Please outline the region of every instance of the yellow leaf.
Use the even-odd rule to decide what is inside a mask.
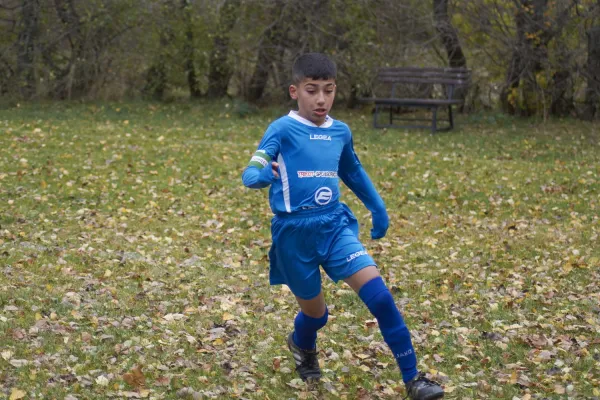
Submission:
[[[35,316],[35,320],[38,321],[42,319],[43,317],[40,313],[36,313]]]
[[[226,312],[227,313],[224,313],[222,317],[223,321],[227,321],[231,320],[235,318],[235,316],[231,314]]]
[[[72,317],[77,320],[79,320],[83,318],[83,316],[76,310],[72,310],[71,313]]]
[[[112,275],[112,271],[108,269],[106,271],[105,269],[104,277],[107,278],[111,277]]]
[[[217,338],[213,343],[215,345],[222,345],[224,343],[222,339],[221,338]]]
[[[24,398],[26,396],[26,392],[16,388],[13,388],[10,395],[9,400],[16,400]]]

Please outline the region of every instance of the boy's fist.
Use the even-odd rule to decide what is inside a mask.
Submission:
[[[389,218],[386,210],[381,210],[383,211],[372,212],[372,223],[373,227],[371,230],[371,237],[373,240],[383,238],[386,234],[387,230],[389,226]]]
[[[277,162],[271,162],[271,167],[266,166],[260,170],[259,177],[259,182],[269,185],[279,179],[279,174],[278,170],[279,166]]]
[[[272,160],[271,164],[273,175],[277,180],[279,177],[278,168],[279,170],[279,165],[277,162],[273,161]]]

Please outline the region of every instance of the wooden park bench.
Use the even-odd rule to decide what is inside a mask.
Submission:
[[[433,134],[437,131],[450,130],[454,127],[452,111],[452,106],[462,104],[463,100],[455,98],[456,88],[467,86],[470,82],[470,70],[461,68],[447,68],[392,67],[379,69],[375,82],[374,91],[383,90],[386,96],[389,92],[389,97],[381,97],[361,98],[360,102],[372,102],[375,106],[373,123],[375,128],[393,127],[398,128],[430,128]],[[400,109],[407,108],[424,108],[431,111],[431,119],[417,118],[400,118]],[[449,123],[446,127],[440,128],[438,122],[438,108],[447,109],[447,119],[441,121]],[[430,121],[430,125],[400,125],[393,123],[396,121]],[[389,116],[384,123],[379,122],[380,116],[386,109],[389,110]]]

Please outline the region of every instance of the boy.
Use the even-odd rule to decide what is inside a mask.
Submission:
[[[354,152],[351,133],[347,125],[328,116],[336,92],[336,66],[326,55],[318,53],[309,53],[297,58],[292,70],[292,84],[289,88],[290,97],[298,102],[298,109],[275,121],[269,126],[242,177],[245,186],[256,189],[270,186],[269,199],[271,208],[275,215],[271,224],[272,246],[269,253],[270,263],[270,285],[286,284],[295,296],[301,309],[294,321],[294,331],[287,337],[288,346],[295,360],[297,372],[303,380],[317,380],[321,377],[316,348],[317,331],[327,323],[328,312],[321,287],[320,264],[334,281],[344,280],[360,297],[377,320],[384,339],[392,351],[400,368],[410,400],[427,400],[443,398],[444,393],[441,387],[417,371],[417,362],[409,331],[373,260],[358,239],[358,223],[350,209],[339,201],[339,177],[354,192],[372,214],[371,239],[381,239],[386,233],[389,222],[385,205]]]

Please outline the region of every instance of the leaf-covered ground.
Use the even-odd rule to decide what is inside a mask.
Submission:
[[[401,398],[405,393],[397,368],[367,310],[349,288],[326,281],[325,290],[331,313],[329,324],[318,335],[324,378],[319,385],[307,387],[297,379],[285,341],[298,307],[287,289],[267,286],[270,212],[265,191],[252,191],[242,187],[240,175],[269,121],[286,112],[282,108],[239,117],[233,104],[169,104],[127,103],[27,105],[0,111],[0,397],[59,399],[142,398],[353,399]],[[412,331],[421,369],[443,383],[450,399],[588,399],[600,396],[600,222],[600,136],[597,125],[573,121],[521,121],[495,115],[463,117],[455,131],[432,136],[426,131],[372,130],[370,113],[357,111],[332,114],[348,122],[354,131],[356,150],[387,203],[392,225],[385,240],[369,241],[370,215],[351,193],[344,191],[344,199],[356,213],[362,225],[361,238],[378,262]]]

